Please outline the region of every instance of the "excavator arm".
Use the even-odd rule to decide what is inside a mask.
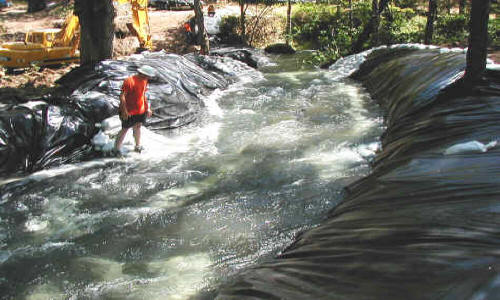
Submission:
[[[152,48],[152,44],[150,32],[148,10],[148,0],[118,0],[118,2],[123,3],[131,3],[132,9],[132,13],[133,23],[127,23],[127,26],[132,33],[138,38],[141,48],[150,50]]]
[[[79,19],[77,15],[71,14],[67,18],[62,28],[58,33],[54,41],[54,46],[68,46],[73,48],[72,54],[78,49],[79,43]]]

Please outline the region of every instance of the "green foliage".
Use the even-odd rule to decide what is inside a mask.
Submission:
[[[297,5],[294,9],[294,13],[292,17],[292,36],[294,41],[299,49],[306,48],[320,50],[313,58],[313,63],[320,64],[326,60],[334,60],[348,53],[354,37],[358,35],[363,25],[368,22],[370,14],[370,6],[365,2],[353,2],[352,19],[352,27],[346,3],[339,5],[315,4],[309,3]]]
[[[351,46],[371,18],[371,1],[361,1],[353,2],[352,21],[350,19],[347,1],[343,1],[341,5],[330,5],[304,4],[294,8],[294,14],[292,18],[293,27],[292,31],[294,42],[299,44],[296,48],[303,49],[307,47],[320,51],[314,56],[312,63],[321,64],[327,61],[333,61],[342,56],[349,54]],[[417,43],[422,41],[426,22],[426,18],[419,15],[411,8],[402,8],[395,6],[391,6],[382,13],[378,35],[370,41],[367,47],[372,47],[382,44],[407,43]]]
[[[391,6],[386,9],[382,15],[378,38],[378,42],[381,44],[410,43],[422,42],[426,24],[426,18],[416,14],[414,10],[410,8],[400,8],[395,6]]]
[[[410,0],[397,0],[399,1],[395,1],[397,6],[401,8],[409,8],[415,10],[418,8],[419,2],[420,1]]]
[[[453,14],[448,15],[442,15],[438,16],[436,21],[435,28],[434,43],[438,44],[451,43],[460,43],[464,45],[466,44],[468,33],[468,23],[469,21],[467,17],[463,15]]]
[[[499,17],[494,19],[490,19],[488,25],[489,40],[489,44],[493,46],[500,47],[500,21]]]

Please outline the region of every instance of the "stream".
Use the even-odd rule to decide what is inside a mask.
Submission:
[[[335,70],[318,70],[303,63],[305,53],[294,56],[275,57],[257,72],[222,90],[218,89],[203,98],[206,110],[199,121],[175,130],[145,131],[143,138],[146,149],[141,155],[133,154],[120,158],[104,158],[47,169],[22,178],[7,178],[2,182],[4,192],[0,197],[0,294],[3,299],[188,299],[201,291],[210,290],[240,271],[273,257],[289,245],[299,232],[315,227],[325,219],[327,212],[342,200],[344,186],[370,173],[369,163],[378,149],[383,127],[380,110],[360,84],[344,77]]]

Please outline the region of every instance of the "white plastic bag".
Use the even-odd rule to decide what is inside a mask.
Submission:
[[[100,126],[105,132],[110,131],[121,128],[121,122],[118,116],[113,116],[102,121]]]
[[[494,140],[489,143],[485,145],[482,143],[474,140],[469,142],[457,144],[452,146],[445,150],[444,155],[460,154],[469,153],[482,153],[486,152],[497,145],[497,141],[495,140]]]
[[[104,146],[110,142],[109,136],[106,134],[101,130],[92,138],[91,142],[96,150],[101,150]]]

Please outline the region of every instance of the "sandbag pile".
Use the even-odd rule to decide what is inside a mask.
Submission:
[[[218,291],[216,299],[420,299],[496,299],[500,293],[500,209],[500,149],[495,142],[500,131],[500,72],[491,70],[486,73],[484,82],[473,87],[456,84],[465,68],[465,54],[461,52],[444,52],[440,50],[381,49],[372,53],[353,78],[361,81],[386,111],[387,130],[382,139],[382,150],[378,155],[371,175],[347,187],[345,200],[330,212],[324,224],[301,234],[294,243],[276,258],[245,271]],[[467,145],[476,140],[478,145],[488,144],[487,151],[445,151]]]

